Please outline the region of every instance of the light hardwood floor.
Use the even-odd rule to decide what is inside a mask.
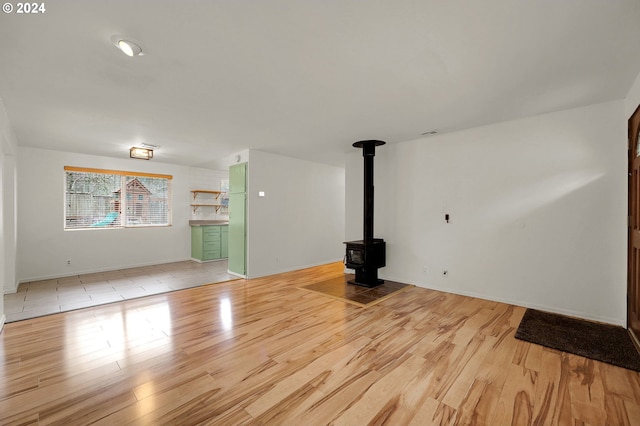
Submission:
[[[514,334],[525,308],[414,287],[366,310],[297,287],[341,275],[343,266],[338,263],[264,278],[211,285],[7,324],[0,338],[0,424],[112,425],[207,424],[363,425],[367,424],[414,425],[636,425],[640,424],[640,374],[631,371],[516,340]]]

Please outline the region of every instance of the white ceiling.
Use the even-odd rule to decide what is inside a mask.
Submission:
[[[243,149],[256,149],[340,166],[353,141],[378,138],[393,143],[419,138],[421,133],[434,129],[445,132],[625,97],[640,69],[640,0],[490,0],[480,1],[458,0],[268,0],[174,1],[170,0],[45,1],[46,13],[37,15],[0,14],[0,94],[20,145],[125,158],[131,145],[141,142],[162,146],[153,160],[202,167]],[[146,56],[127,58],[110,43],[111,36],[119,34],[139,42]]]

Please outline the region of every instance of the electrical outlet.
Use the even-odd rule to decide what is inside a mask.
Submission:
[[[427,273],[428,269],[427,266],[423,266],[422,271],[423,273]]]
[[[67,265],[70,265],[71,264],[71,260],[69,259],[67,259],[66,263],[67,261]]]

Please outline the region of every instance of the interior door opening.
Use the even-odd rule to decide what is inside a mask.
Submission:
[[[629,144],[628,176],[628,273],[627,278],[628,282],[627,299],[627,328],[636,346],[640,351],[640,145],[639,141],[640,123],[640,104],[633,115],[629,118],[628,125]]]

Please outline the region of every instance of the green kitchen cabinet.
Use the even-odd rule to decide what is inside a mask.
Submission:
[[[247,191],[246,183],[247,167],[247,163],[241,163],[229,167],[229,193],[243,193]]]
[[[228,258],[228,226],[223,226],[225,227],[221,227],[221,257],[224,258]]]
[[[247,163],[230,166],[230,175],[229,210],[228,249],[228,272],[245,277],[247,273],[246,256],[247,247],[246,246],[247,238],[246,231],[247,209]]]
[[[239,194],[229,193],[229,222],[228,243],[229,271],[237,275],[246,276],[246,244],[245,223],[246,213],[245,209],[246,203],[246,194],[242,193]]]
[[[217,260],[227,257],[228,250],[226,244],[228,239],[222,235],[228,235],[228,229],[227,225],[206,225],[202,226],[191,226],[191,258],[201,261]]]

